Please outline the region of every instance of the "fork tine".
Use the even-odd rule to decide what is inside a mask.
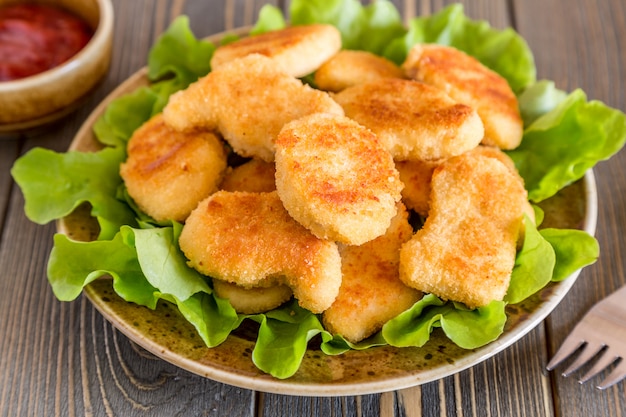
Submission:
[[[619,382],[626,377],[626,362],[622,358],[619,364],[615,369],[614,367],[613,371],[597,386],[598,389],[603,390],[608,388]]]
[[[583,338],[578,336],[575,328],[574,330],[564,341],[556,353],[549,362],[546,367],[548,371],[552,370],[581,347],[585,342]]]
[[[581,384],[586,382],[604,370],[621,357],[615,354],[613,350],[610,348],[602,352],[598,360],[591,369],[586,372],[584,376],[579,379],[579,381]]]
[[[568,376],[579,369],[582,366],[590,361],[594,357],[603,349],[604,345],[596,342],[588,341],[579,354],[575,360],[562,374],[564,376]]]

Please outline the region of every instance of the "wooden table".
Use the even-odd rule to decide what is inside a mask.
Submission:
[[[109,325],[84,297],[68,304],[55,300],[46,279],[46,265],[55,225],[37,226],[24,217],[22,194],[12,181],[8,171],[17,157],[36,145],[64,152],[84,119],[102,98],[145,63],[147,50],[177,14],[188,14],[197,37],[252,24],[265,0],[114,0],[116,19],[113,63],[107,78],[83,108],[38,136],[0,140],[0,416],[198,415],[259,416],[626,416],[626,383],[603,392],[544,370],[548,358],[584,313],[594,303],[625,283],[626,251],[626,156],[624,152],[595,168],[600,206],[596,235],[602,248],[599,263],[585,269],[566,298],[545,322],[512,347],[467,371],[422,386],[389,393],[350,397],[325,398],[293,397],[249,391],[221,384],[183,371],[146,353]],[[465,13],[473,18],[486,20],[498,28],[514,26],[529,43],[535,54],[539,78],[553,79],[559,88],[569,91],[581,86],[590,99],[598,99],[617,109],[626,110],[626,3],[622,0],[466,0]],[[396,5],[405,17],[439,11],[448,1],[396,1]],[[288,2],[273,2],[287,10]]]

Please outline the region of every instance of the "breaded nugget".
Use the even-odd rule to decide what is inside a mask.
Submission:
[[[398,213],[392,221],[390,227],[384,235],[360,246],[340,246],[342,262],[342,283],[336,300],[323,315],[323,322],[326,329],[335,334],[341,334],[346,340],[355,343],[368,337],[381,329],[384,323],[409,308],[421,298],[422,294],[417,290],[407,287],[399,278],[399,253],[401,245],[412,237],[413,231],[408,221],[408,214],[402,203],[398,203]]]
[[[210,132],[197,132],[183,133],[173,130],[163,122],[162,114],[158,114],[149,120],[134,132],[128,144],[128,158],[121,166],[120,172],[129,193],[140,209],[157,221],[170,220],[183,221],[200,201],[216,191],[226,167],[226,152],[220,139]]]
[[[227,171],[219,188],[226,191],[268,192],[276,190],[275,181],[275,167],[274,163],[267,162],[257,159],[253,159]]]
[[[523,123],[520,115],[517,98],[505,79],[495,72],[487,68],[476,59],[457,49],[445,46],[428,44],[418,44],[412,48],[402,66],[409,77],[440,88],[456,101],[470,106],[476,109],[483,122],[485,130],[485,135],[482,143],[504,149],[514,149],[521,143],[523,131]]]
[[[404,71],[398,66],[387,59],[366,51],[348,50],[342,50],[320,66],[314,74],[314,81],[317,87],[326,91],[338,92],[346,88],[354,85],[376,80],[382,78],[405,78]]]
[[[400,276],[405,284],[427,293],[432,293],[444,299],[461,302],[472,308],[488,305],[492,300],[501,300],[507,291],[516,255],[516,244],[522,223],[524,205],[527,199],[527,193],[518,179],[503,163],[494,158],[469,153],[446,160],[433,173],[429,216],[422,229],[418,230],[412,239],[403,245],[400,256]]]
[[[424,161],[416,160],[414,161],[397,161],[396,165],[400,178],[404,185],[402,192],[402,199],[407,208],[413,210],[420,215],[424,217],[428,215],[432,175],[436,167],[440,165],[441,161]]]
[[[348,118],[327,114],[314,114],[289,123],[281,131],[276,141],[276,185],[279,196],[290,215],[320,238],[335,240],[346,244],[359,245],[384,234],[396,212],[396,202],[400,200],[402,185],[390,154],[385,150],[371,131]]]
[[[315,313],[323,312],[331,305],[338,293],[341,282],[341,261],[336,243],[316,237],[289,216],[276,193],[254,193],[218,191],[198,205],[188,218],[179,237],[180,248],[189,260],[190,266],[205,275],[249,288],[261,285],[269,279],[288,285],[293,291],[301,306]]]
[[[302,77],[313,72],[324,62],[340,50],[341,46],[341,34],[334,26],[326,24],[311,24],[307,25],[294,26],[244,38],[217,48],[211,60],[211,66],[213,70],[218,69],[228,62],[254,53],[263,55],[272,59],[275,64],[294,77]]]
[[[291,298],[293,294],[292,290],[286,285],[273,285],[266,287],[257,287],[245,288],[233,283],[228,282],[217,279],[213,279],[213,288],[217,296],[228,299],[230,303],[237,312],[243,314],[255,314],[265,312],[277,308]]]
[[[250,157],[257,157],[266,161],[274,161],[274,141],[283,125],[290,121],[312,113],[325,112],[337,114],[343,114],[341,107],[332,100],[327,93],[313,89],[299,80],[276,68],[275,63],[269,58],[256,54],[228,62],[191,85],[187,89],[173,94],[164,110],[164,116],[166,123],[178,130],[186,131],[198,128],[217,129],[239,155]]]
[[[426,217],[428,214],[432,175],[436,167],[440,165],[444,160],[437,161],[398,161],[395,166],[400,175],[401,180],[405,186],[402,192],[403,201],[407,207]],[[503,163],[519,180],[523,185],[524,181],[518,172],[511,158],[497,147],[479,145],[466,153],[478,154],[496,159]],[[534,220],[534,213],[528,202],[526,202],[527,213]]]
[[[475,110],[463,104],[456,103],[441,90],[423,83],[413,81],[387,78],[346,88],[333,97],[343,108],[346,115],[372,130],[396,160],[436,160],[458,155],[478,145],[484,134],[482,123]]]

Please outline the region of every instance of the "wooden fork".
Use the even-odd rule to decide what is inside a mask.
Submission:
[[[580,352],[575,360],[562,374],[565,378],[584,365],[592,362],[595,358],[595,364],[578,380],[581,384],[586,382],[616,362],[618,363],[609,374],[597,387],[602,390],[612,386],[626,377],[626,285],[606,298],[595,304],[577,325],[547,365],[547,369],[550,371],[575,352]]]

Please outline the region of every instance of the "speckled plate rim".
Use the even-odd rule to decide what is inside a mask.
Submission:
[[[580,269],[565,280],[552,285],[544,301],[519,325],[509,331],[505,331],[496,341],[455,358],[453,363],[439,365],[429,369],[422,369],[406,372],[402,375],[386,376],[360,381],[337,382],[311,381],[304,382],[271,378],[259,371],[258,376],[251,376],[236,369],[231,369],[199,362],[171,350],[157,339],[148,337],[140,330],[122,318],[90,288],[86,287],[84,293],[98,311],[118,330],[135,343],[160,358],[183,369],[219,382],[247,389],[286,395],[321,396],[363,395],[413,387],[452,375],[485,361],[518,341],[543,321],[556,307],[572,287],[580,273]],[[113,100],[142,86],[148,85],[147,68],[144,67],[132,75],[105,98],[87,118],[77,133],[69,149],[73,151],[94,151],[100,148],[93,133],[93,126]],[[595,234],[598,210],[597,193],[595,178],[593,171],[589,169],[583,179],[584,185],[585,211],[582,228],[591,235]],[[216,43],[225,34],[219,33],[206,39]],[[57,229],[62,233],[67,230],[61,219],[57,224]],[[250,28],[242,28],[227,33],[246,34]]]

